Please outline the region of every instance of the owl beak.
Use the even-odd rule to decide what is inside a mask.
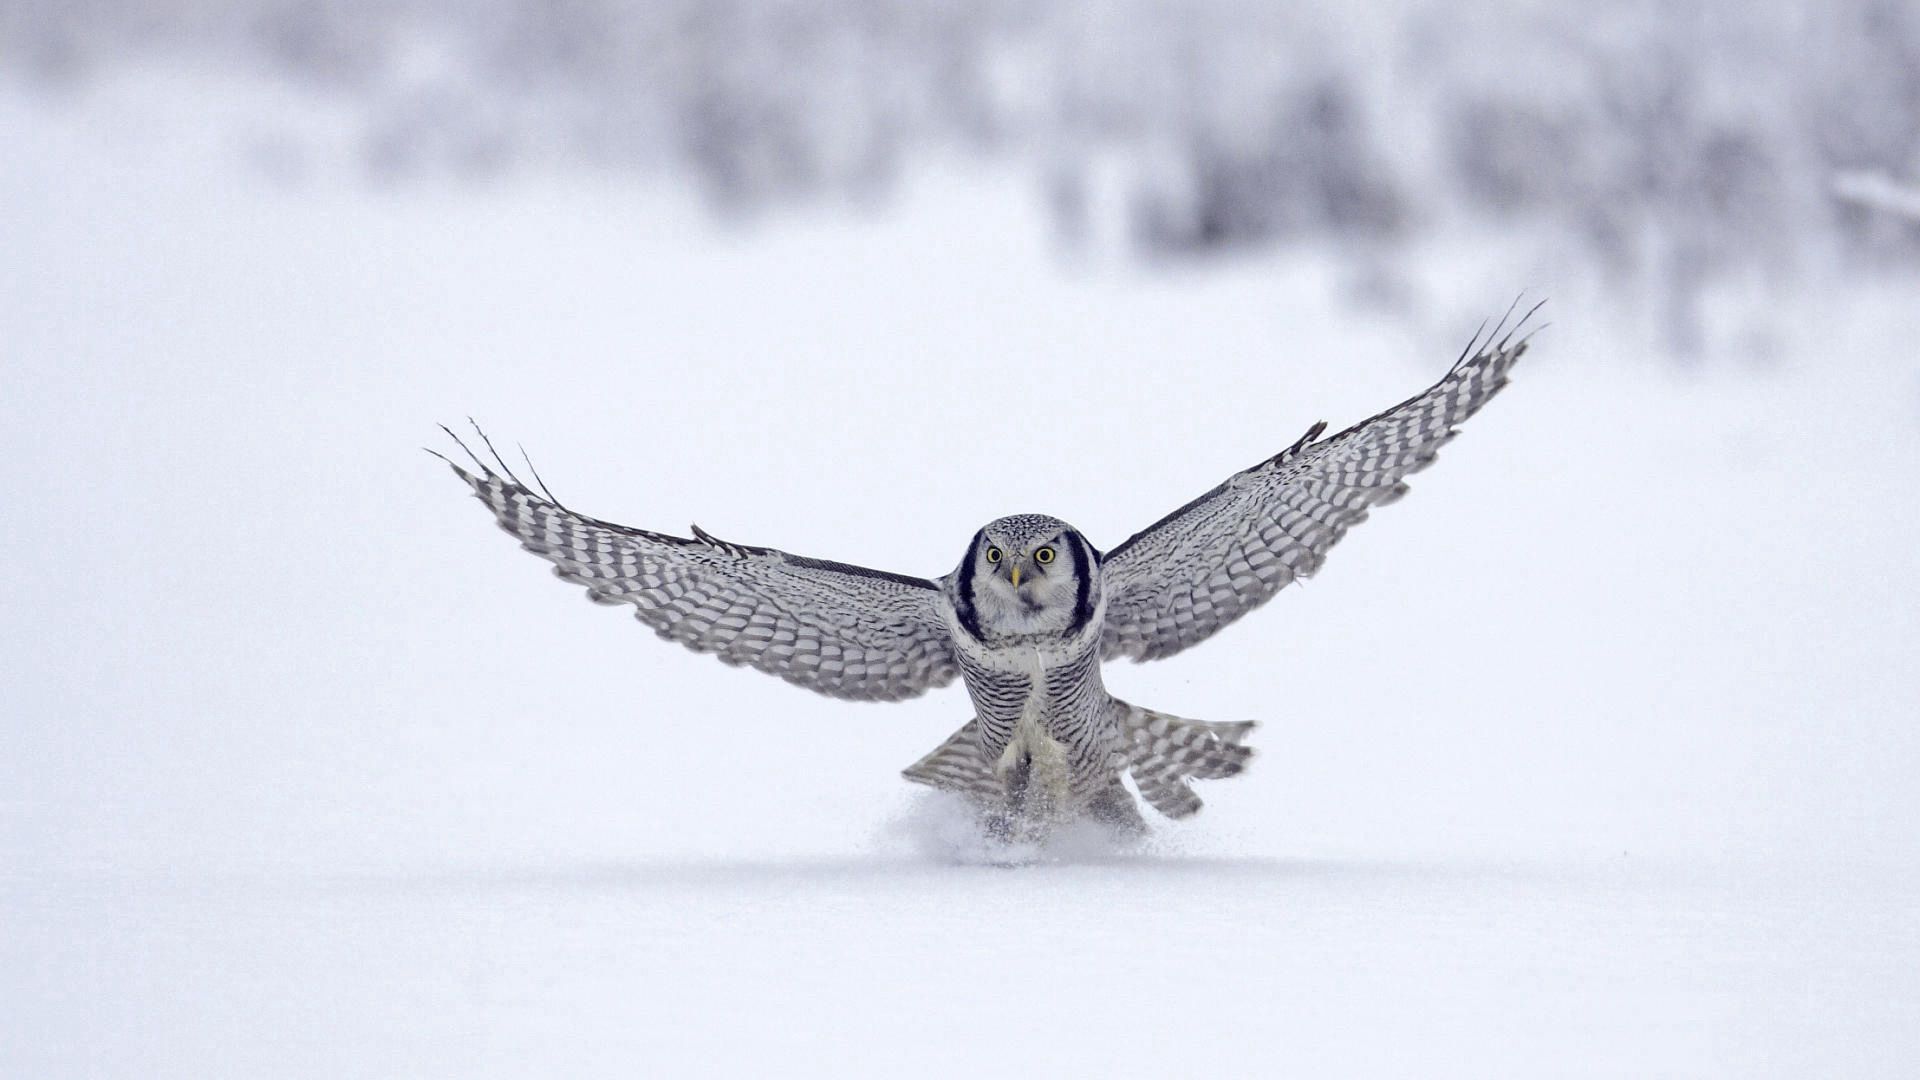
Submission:
[[[1010,577],[1013,588],[1018,589],[1021,578],[1021,565],[1016,561],[1010,568]]]

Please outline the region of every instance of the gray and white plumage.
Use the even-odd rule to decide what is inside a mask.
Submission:
[[[1092,816],[1124,830],[1141,827],[1137,806],[1123,778],[1158,812],[1186,817],[1201,807],[1188,781],[1238,774],[1252,755],[1244,741],[1254,724],[1197,722],[1133,706],[1107,694],[1099,672],[1104,659],[1160,659],[1200,642],[1320,567],[1329,548],[1371,511],[1404,495],[1407,476],[1429,465],[1460,424],[1502,388],[1528,341],[1496,330],[1483,345],[1476,339],[1444,378],[1421,394],[1326,439],[1324,424],[1103,554],[1065,521],[1032,513],[1000,518],[977,532],[956,569],[938,580],[901,575],[720,540],[696,527],[684,538],[615,524],[566,508],[540,484],[530,489],[493,454],[494,466],[469,452],[474,469],[448,462],[508,532],[599,602],[630,605],[660,636],[836,698],[902,700],[963,678],[974,717],[904,774],[910,779],[960,793],[976,801],[989,827],[1025,835],[1064,818]]]

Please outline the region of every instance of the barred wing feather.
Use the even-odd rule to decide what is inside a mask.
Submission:
[[[1405,478],[1432,463],[1440,447],[1455,437],[1457,427],[1506,385],[1510,368],[1526,349],[1527,340],[1495,331],[1477,352],[1472,343],[1448,375],[1423,393],[1327,439],[1318,439],[1325,426],[1319,423],[1286,450],[1243,471],[1110,551],[1105,558],[1108,599],[1103,644],[1104,656],[1148,660],[1172,655],[1205,639],[1269,599],[1288,584],[1318,570],[1328,550],[1375,507],[1391,503],[1406,492]]]
[[[447,462],[523,548],[553,563],[556,576],[586,588],[590,598],[603,603],[633,605],[637,618],[665,638],[733,664],[749,666],[834,698],[897,701],[952,682],[958,669],[939,606],[942,595],[933,581],[722,541],[695,527],[690,539],[610,523],[569,510],[546,493],[530,490],[502,466],[497,472],[470,453],[476,470]]]

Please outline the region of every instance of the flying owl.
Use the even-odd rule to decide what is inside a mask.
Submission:
[[[1251,466],[1111,549],[1102,551],[1068,523],[1039,513],[998,518],[974,533],[956,569],[937,580],[903,575],[722,540],[694,526],[689,539],[599,520],[563,506],[534,474],[537,491],[524,485],[493,452],[496,470],[470,451],[474,472],[443,457],[508,532],[596,602],[627,605],[662,637],[832,697],[856,700],[902,700],[962,679],[974,716],[905,773],[906,779],[964,795],[992,836],[1037,838],[1064,821],[1087,817],[1124,833],[1146,827],[1132,791],[1167,818],[1188,818],[1203,804],[1188,782],[1234,776],[1249,763],[1251,722],[1221,723],[1187,719],[1120,701],[1102,686],[1103,661],[1162,659],[1197,644],[1319,568],[1328,550],[1372,509],[1402,497],[1407,476],[1431,464],[1441,446],[1504,385],[1528,341],[1498,327],[1483,340],[1478,332],[1447,375],[1426,391],[1329,438],[1320,422],[1284,450]]]

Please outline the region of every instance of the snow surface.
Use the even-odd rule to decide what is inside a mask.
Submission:
[[[1133,1075],[1903,1076],[1920,1056],[1920,629],[1915,610],[1920,312],[1911,289],[1808,297],[1773,360],[1676,371],[1617,332],[1574,275],[1508,258],[1483,235],[1412,253],[1429,316],[1409,322],[1350,308],[1329,262],[1304,253],[1178,273],[1057,259],[1034,191],[976,166],[931,171],[873,219],[827,215],[717,228],[684,196],[572,176],[373,193],[336,183],[280,191],[150,128],[136,104],[0,99],[0,451],[7,462],[0,604],[0,1076],[56,1076]],[[1521,286],[1553,297],[1551,328],[1499,398],[1401,502],[1346,538],[1321,575],[1187,656],[1107,673],[1123,698],[1202,719],[1262,719],[1257,766],[1143,851],[1068,850],[1015,870],[950,857],[944,809],[896,775],[967,717],[958,688],[896,706],[838,704],[671,647],[546,575],[417,447],[469,412],[530,451],[564,499],[597,515],[930,575],[948,570],[979,523],[1009,511],[1057,513],[1107,546],[1323,419],[1343,425],[1422,388]]]

